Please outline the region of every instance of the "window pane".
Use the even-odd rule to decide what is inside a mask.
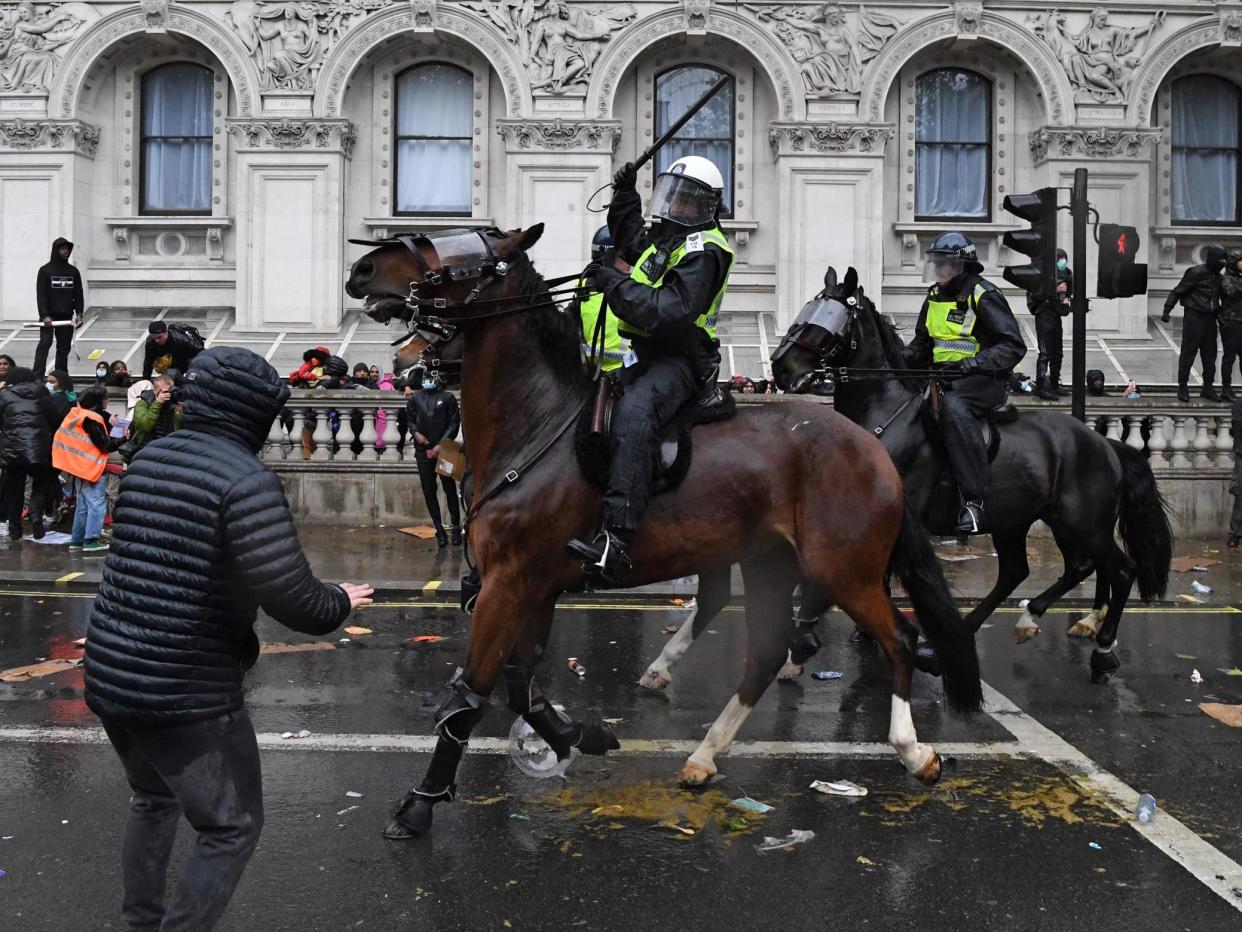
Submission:
[[[471,144],[469,139],[457,140],[400,140],[398,148],[397,210],[401,212],[440,213],[471,213],[471,185],[472,177]]]
[[[209,211],[211,183],[211,140],[157,140],[148,140],[143,143],[143,204],[148,211]]]
[[[723,208],[725,212],[731,212],[733,196],[733,142],[734,88],[731,82],[720,90],[705,107],[678,132],[675,139],[658,152],[655,159],[656,173],[666,170],[677,159],[691,155],[708,158],[716,165],[724,179]],[[689,66],[668,71],[658,77],[656,83],[655,136],[660,136],[694,104],[723,74],[711,68]]]
[[[469,72],[449,65],[432,64],[413,68],[402,73],[398,78],[397,95],[397,133],[401,136],[445,136],[468,137],[472,134],[473,109],[472,105],[473,81]]]
[[[916,180],[915,214],[921,217],[938,216],[987,219],[988,215],[988,197],[990,150],[990,84],[979,75],[968,71],[941,69],[921,76],[916,85]]]
[[[209,70],[197,65],[180,63],[160,67],[149,72],[143,77],[142,94],[143,136],[210,136],[212,132],[212,78]]]
[[[212,76],[209,69],[189,63],[177,63],[153,69],[142,78],[142,129],[142,209],[152,211],[182,211],[209,212],[212,175],[211,141],[212,133]]]
[[[1239,128],[1239,90],[1230,82],[1211,75],[1193,75],[1176,81],[1173,86],[1172,139],[1172,220],[1184,222],[1237,222],[1237,183]]]

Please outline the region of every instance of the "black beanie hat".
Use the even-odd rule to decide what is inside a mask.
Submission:
[[[148,329],[149,334],[155,334],[167,332],[168,328],[167,323],[161,320],[149,322]]]

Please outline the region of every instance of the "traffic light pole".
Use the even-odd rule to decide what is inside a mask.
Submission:
[[[1087,234],[1088,202],[1087,198],[1088,172],[1085,168],[1075,169],[1071,200],[1073,263],[1075,278],[1071,304],[1072,318],[1072,415],[1085,423],[1086,387],[1086,318],[1088,306],[1087,293]]]

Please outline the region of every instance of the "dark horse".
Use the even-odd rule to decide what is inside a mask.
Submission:
[[[1025,542],[1032,524],[1041,519],[1051,530],[1065,561],[1065,572],[1051,587],[1030,600],[1016,627],[1019,642],[1036,634],[1039,619],[1055,601],[1096,571],[1097,581],[1093,612],[1071,632],[1097,638],[1091,661],[1093,682],[1106,682],[1120,666],[1114,651],[1119,621],[1135,581],[1145,602],[1164,596],[1174,543],[1166,509],[1148,462],[1140,452],[1107,439],[1062,411],[1024,411],[1015,421],[992,427],[1000,432],[1000,445],[986,486],[985,509],[999,563],[999,575],[994,587],[967,618],[975,630],[1029,574]],[[919,381],[903,375],[903,345],[895,330],[859,288],[853,268],[840,285],[829,268],[824,291],[804,308],[773,356],[773,374],[780,388],[807,391],[827,364],[836,371],[835,410],[879,436],[899,470],[913,506],[933,533],[952,534],[957,507],[956,490],[941,483],[948,473],[943,446],[925,418]],[[1117,546],[1113,529],[1117,527],[1126,549]]]
[[[577,751],[598,754],[619,746],[605,724],[567,721],[544,697],[534,672],[548,638],[558,596],[583,586],[581,567],[565,552],[565,542],[595,527],[601,494],[583,478],[576,460],[573,428],[594,394],[579,355],[580,329],[576,316],[560,313],[526,254],[543,231],[538,225],[525,231],[452,231],[383,242],[352,266],[346,292],[366,301],[375,319],[440,318],[465,332],[462,399],[464,433],[470,448],[474,491],[467,535],[483,581],[472,619],[464,669],[451,683],[436,716],[437,745],[424,780],[401,801],[385,836],[406,839],[430,829],[434,803],[453,798],[459,761],[489,693],[504,679],[511,707],[564,759]],[[982,704],[974,637],[957,611],[933,551],[906,503],[900,480],[881,444],[845,419],[816,405],[793,404],[739,413],[731,420],[699,427],[694,459],[680,487],[655,498],[634,543],[632,585],[638,585],[740,563],[746,581],[749,646],[742,685],[681,771],[682,783],[699,785],[715,774],[714,755],[726,747],[785,658],[792,593],[799,576],[814,582],[883,648],[892,665],[893,689],[889,739],[908,770],[929,784],[940,777],[941,758],[916,738],[909,702],[916,632],[891,603],[883,584],[890,563],[902,578],[924,631],[942,656],[946,697],[955,709],[968,713]]]

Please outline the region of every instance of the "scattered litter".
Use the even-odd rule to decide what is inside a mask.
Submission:
[[[946,562],[963,562],[980,558],[978,554],[950,554],[940,551],[935,551],[936,558]]]
[[[84,637],[73,641],[73,645],[84,647],[86,643],[86,638]]]
[[[671,599],[671,604],[679,606],[683,606],[687,603],[685,600],[679,597],[674,597],[676,598]]]
[[[436,532],[434,527],[424,526],[415,526],[411,527],[397,529],[402,533],[424,540],[429,540],[435,537]]]
[[[1197,668],[1192,670],[1190,677],[1190,682],[1194,684],[1200,684],[1203,682],[1203,678]]]
[[[619,804],[611,804],[597,807],[591,811],[591,815],[613,814],[618,815],[624,812],[624,807]]]
[[[812,673],[812,677],[817,680],[835,680],[843,678],[843,673],[838,671],[819,670]]]
[[[337,815],[340,816],[344,815],[352,811],[359,809],[361,806],[356,804],[351,806],[337,812]]]
[[[412,643],[435,643],[446,639],[444,636],[428,634],[423,634],[409,638],[408,641]]]
[[[810,785],[810,789],[826,795],[846,797],[864,797],[869,793],[866,788],[851,781],[827,781],[815,780]]]
[[[1102,850],[1102,846],[1096,842],[1092,841],[1093,842],[1089,842],[1089,847],[1096,850]]]
[[[1236,677],[1242,677],[1242,669],[1236,667],[1231,668],[1218,668],[1219,671],[1227,676]]]
[[[1201,564],[1197,564],[1192,567],[1192,571],[1198,573],[1205,573],[1209,571],[1208,565]]]
[[[5,871],[4,870],[0,870],[0,878],[7,876]]]
[[[65,819],[67,820],[62,820],[60,824],[65,825],[69,824],[69,820]]]
[[[1157,808],[1157,804],[1155,798],[1146,792],[1140,795],[1136,808],[1136,817],[1138,822],[1146,824],[1150,822],[1154,816]]]
[[[1175,572],[1204,572],[1208,567],[1220,565],[1220,560],[1198,556],[1184,556],[1173,559],[1168,567]]]
[[[794,829],[790,834],[782,838],[777,838],[769,836],[765,836],[762,844],[755,847],[758,852],[785,850],[814,839],[815,835],[814,831]]]
[[[338,639],[338,643],[345,644],[351,643],[351,639],[346,637]]]
[[[1175,654],[1176,658],[1182,660],[1197,660],[1197,655],[1181,654]]]
[[[282,733],[282,739],[288,740],[293,739],[302,739],[310,737],[312,733],[308,730],[303,729],[295,733],[296,732],[289,731]]]
[[[577,675],[581,677],[586,675],[586,669],[583,665],[579,663],[576,657],[569,657],[567,664],[569,669]]]
[[[1191,583],[1191,590],[1201,595],[1209,595],[1214,593],[1215,589],[1195,579]]]
[[[348,626],[343,629],[345,633],[355,636],[372,634],[373,630],[369,628],[358,626]]]
[[[356,798],[358,799],[363,798],[363,794],[355,791],[346,791],[345,795],[349,798]]]
[[[875,862],[874,862],[865,856],[859,855],[856,859],[856,863],[867,866],[875,866]]]
[[[511,813],[510,818],[522,821],[530,822],[530,817],[523,813]]]
[[[601,721],[606,724],[613,725],[621,724],[624,720],[624,718],[605,718]]]
[[[774,807],[747,796],[732,800],[731,805],[742,810],[759,814],[764,814],[773,811]]]
[[[1199,707],[1204,713],[1232,727],[1242,728],[1242,705],[1236,705],[1216,703],[1201,703]]]
[[[1186,594],[1179,594],[1178,598],[1182,601],[1194,604],[1204,604],[1202,599],[1192,595]]]
[[[658,824],[656,827],[661,828],[665,828],[673,830],[687,836],[692,836],[696,834],[695,829],[682,826],[672,821],[666,821]]]
[[[722,822],[723,827],[729,831],[733,831],[738,832],[747,830],[751,827],[751,823],[743,815],[733,815],[725,818]]]
[[[680,629],[681,625],[680,623],[671,623],[666,625],[661,629],[663,634],[675,634]]]
[[[260,645],[260,655],[329,650],[335,650],[335,645],[329,642],[318,641],[306,643],[273,643]]]
[[[18,682],[40,677],[47,676],[76,668],[82,663],[81,659],[56,659],[31,665],[11,669],[0,672],[0,681],[7,682]]]

